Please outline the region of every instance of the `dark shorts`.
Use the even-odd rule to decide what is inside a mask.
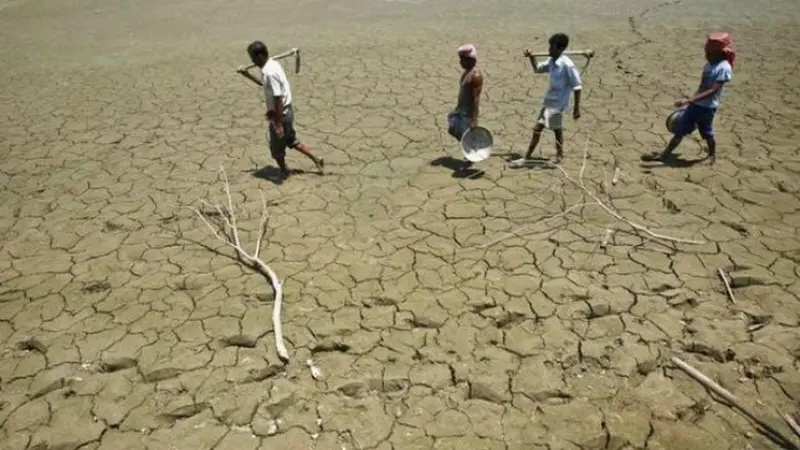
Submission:
[[[269,126],[269,145],[271,154],[273,158],[277,158],[284,157],[286,153],[286,148],[295,148],[300,144],[294,126],[294,117],[292,105],[290,105],[284,109],[283,122],[284,134],[282,138],[277,136],[271,120]]]
[[[447,118],[448,124],[448,133],[456,139],[460,141],[464,134],[470,127],[471,121],[470,117],[460,112],[455,111],[448,114]]]
[[[709,138],[714,136],[713,121],[717,110],[692,104],[685,109],[681,117],[675,134],[682,137],[689,135],[697,129],[702,138]]]

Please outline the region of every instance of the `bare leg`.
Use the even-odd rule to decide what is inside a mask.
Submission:
[[[678,146],[683,140],[683,136],[678,135],[674,135],[663,152],[661,153],[661,157],[669,156]]]
[[[294,148],[312,160],[315,164],[318,170],[322,173],[324,166],[324,160],[313,155],[309,147],[302,143],[298,143]]]
[[[530,143],[528,149],[524,158],[525,160],[531,159],[532,155],[540,140],[541,133],[544,129],[543,125],[537,123],[533,130],[533,132]]]
[[[715,163],[716,157],[716,142],[714,136],[710,136],[705,139],[708,146],[708,158],[711,164]]]
[[[556,145],[556,162],[560,162],[563,157],[563,130],[554,130]]]
[[[270,153],[272,157],[277,163],[279,167],[281,175],[284,179],[288,178],[290,174],[290,170],[287,165],[285,159],[285,148],[276,136],[272,136],[273,132],[272,128],[270,128],[270,135],[271,133],[269,144],[270,149]]]
[[[285,155],[280,155],[282,156],[275,157],[275,159],[280,168],[281,174],[284,178],[288,178],[290,174],[290,171],[285,161]]]

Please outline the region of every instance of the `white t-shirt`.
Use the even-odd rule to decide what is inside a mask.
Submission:
[[[582,89],[580,74],[571,59],[564,55],[562,55],[554,61],[550,57],[544,62],[537,65],[535,73],[550,73],[550,83],[549,88],[545,96],[544,104],[545,108],[556,110],[562,112],[569,107],[570,97],[573,91]]]
[[[274,96],[283,97],[283,106],[285,107],[292,104],[292,96],[290,84],[280,63],[275,60],[270,58],[261,70],[264,90],[268,111],[274,111],[276,107]]]

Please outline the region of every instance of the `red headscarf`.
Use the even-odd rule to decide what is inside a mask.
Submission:
[[[705,47],[707,51],[718,51],[722,52],[724,59],[728,61],[733,67],[735,58],[735,51],[733,47],[730,33],[726,32],[716,32],[708,35]]]

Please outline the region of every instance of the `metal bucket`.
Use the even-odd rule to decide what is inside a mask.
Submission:
[[[493,143],[493,137],[491,133],[488,129],[481,127],[477,127],[473,129],[469,129],[463,134],[460,142],[463,154],[466,160],[473,162],[479,162],[487,159],[491,155]]]
[[[674,111],[667,117],[666,122],[666,126],[667,130],[673,134],[677,133],[680,123],[680,121],[685,110],[683,109],[679,109]]]

